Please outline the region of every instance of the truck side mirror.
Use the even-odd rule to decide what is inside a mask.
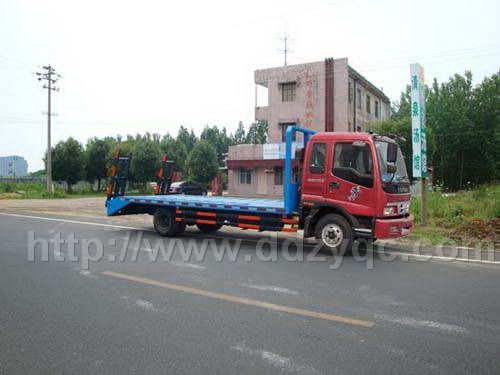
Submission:
[[[387,165],[387,173],[392,174],[393,174],[397,171],[397,167],[395,163],[391,162],[388,162]]]
[[[396,143],[388,142],[387,153],[387,162],[390,163],[395,163],[397,159],[397,155],[398,147]]]

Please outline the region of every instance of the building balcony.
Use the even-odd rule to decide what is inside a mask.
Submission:
[[[258,121],[263,121],[267,122],[268,120],[268,115],[269,107],[267,106],[263,106],[259,107],[255,107],[255,120]]]
[[[262,160],[263,156],[263,145],[245,144],[239,144],[241,145],[230,146],[228,151],[228,155],[227,160]]]

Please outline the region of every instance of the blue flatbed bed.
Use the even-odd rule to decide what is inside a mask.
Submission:
[[[107,216],[138,214],[153,214],[153,222],[156,232],[163,236],[174,236],[182,233],[187,225],[197,225],[202,232],[213,232],[224,226],[229,226],[262,231],[276,231],[297,232],[301,224],[299,212],[299,182],[292,179],[292,135],[298,131],[304,134],[304,147],[306,147],[309,137],[314,134],[312,130],[294,127],[287,128],[284,168],[283,199],[272,199],[229,197],[225,196],[204,196],[177,194],[163,194],[169,191],[167,181],[163,179],[164,163],[167,167],[167,161],[165,155],[158,177],[160,178],[157,188],[158,195],[132,196],[124,195],[128,173],[129,159],[120,157],[119,152],[115,156],[112,171],[112,179],[108,191],[108,197],[106,201]],[[116,176],[120,160],[126,161],[125,175]]]
[[[121,196],[115,197],[107,202],[107,216],[119,215],[126,213],[147,213],[151,211],[151,208],[166,207],[181,209],[206,210],[224,212],[228,211],[242,213],[287,215],[292,213],[286,211],[284,201],[279,199],[242,198],[236,197],[208,196],[204,196],[177,194],[172,194],[168,195],[127,196]],[[144,207],[144,211],[141,211],[141,207]]]

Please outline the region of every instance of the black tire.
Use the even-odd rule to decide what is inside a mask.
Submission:
[[[153,220],[154,224],[154,228],[157,233],[161,236],[167,237],[171,237],[176,236],[182,233],[185,229],[185,223],[175,221],[175,213],[174,209],[160,208],[155,211]]]
[[[223,226],[220,224],[196,224],[196,225],[201,232],[206,233],[211,233],[216,231],[220,229]]]
[[[315,237],[320,240],[324,251],[328,251],[334,254],[348,254],[351,252],[353,241],[353,235],[351,226],[347,220],[344,217],[337,214],[327,214],[318,221],[315,227]]]

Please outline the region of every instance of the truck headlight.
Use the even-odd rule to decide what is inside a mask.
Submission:
[[[384,216],[398,215],[397,214],[397,206],[386,206],[384,209]]]
[[[404,215],[409,213],[410,206],[410,202],[408,201],[404,201],[406,202],[402,202],[392,203],[384,208],[384,216],[399,215]]]

